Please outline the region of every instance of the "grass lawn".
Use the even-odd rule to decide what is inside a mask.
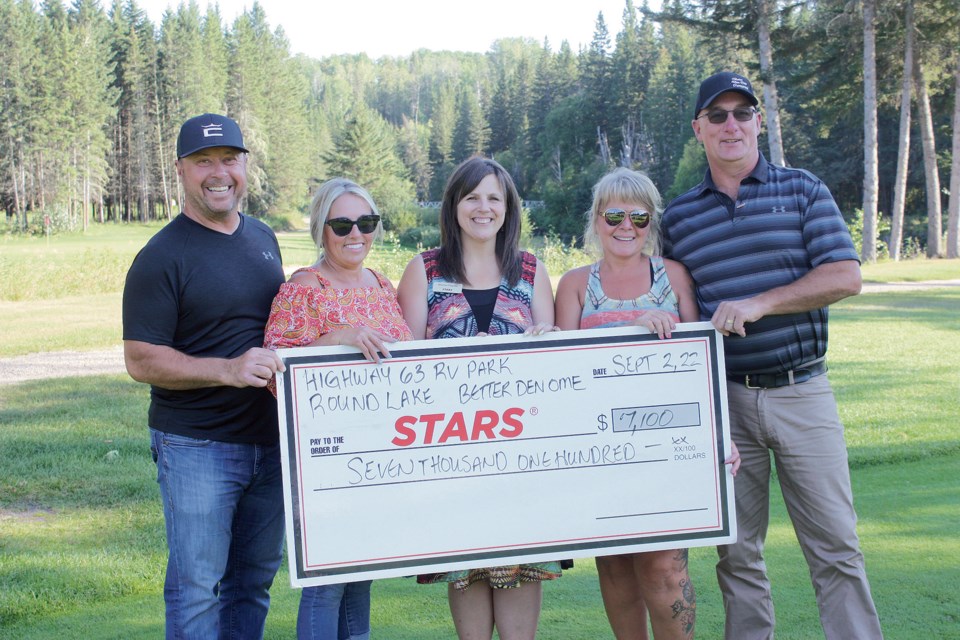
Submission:
[[[157,638],[162,630],[162,579],[165,554],[163,523],[143,419],[146,403],[143,387],[118,375],[31,383],[0,388],[0,446],[6,453],[0,482],[0,638],[34,639],[83,636],[88,640],[112,638]],[[864,551],[887,639],[959,638],[960,578],[955,570],[960,557],[960,511],[956,507],[956,479],[960,473],[960,451],[932,448],[929,455],[904,463],[880,448],[862,451],[852,446],[852,457],[868,463],[853,466],[853,479]],[[808,575],[779,495],[775,493],[767,555],[778,609],[778,638],[802,640],[821,637]],[[419,586],[408,578],[375,582],[372,621],[376,636],[400,640],[427,640],[453,637],[443,586]],[[603,612],[592,561],[582,559],[560,580],[546,585],[540,639],[569,640],[611,637]],[[703,548],[691,552],[691,567],[698,594],[698,637],[721,637],[722,608],[713,573],[714,550]],[[277,577],[266,638],[293,638],[298,592],[289,588],[285,567]],[[861,426],[847,422],[852,441],[861,434]],[[956,425],[944,437],[957,438]]]
[[[113,347],[121,343],[121,293],[126,272],[133,258],[143,245],[161,226],[155,223],[150,225],[128,224],[93,225],[86,234],[60,234],[49,238],[0,235],[0,353],[0,357],[66,349],[92,350]],[[888,262],[864,266],[864,281],[907,281],[960,279],[960,260],[932,260],[918,259],[896,263]],[[542,243],[534,251],[546,264],[554,282],[567,270],[588,262],[588,257],[567,247],[537,239]],[[384,243],[374,248],[366,262],[397,282],[415,250]],[[307,232],[286,232],[277,234],[287,268],[311,264],[316,258],[316,248]]]
[[[120,375],[32,382],[0,388],[0,448],[5,454],[0,472],[0,638],[74,637],[80,629],[86,638],[156,638],[162,625],[163,524],[144,422],[147,400],[146,388]],[[960,291],[943,290],[919,293],[868,294],[836,305],[832,311],[831,372],[847,431],[862,541],[886,638],[959,638],[960,548],[956,479],[960,473],[960,425],[955,418],[960,379],[957,375]],[[778,639],[822,638],[805,565],[779,498],[775,500],[767,555],[778,606]],[[418,586],[407,578],[375,582],[373,624],[377,636],[394,639],[449,638],[453,635],[443,586]],[[540,638],[562,640],[609,637],[591,561],[583,560],[561,580],[546,585]],[[698,590],[698,637],[720,637],[722,609],[713,573],[714,552],[709,549],[695,549],[690,563]],[[289,588],[285,568],[278,577],[266,637],[279,639],[293,637],[298,593]]]

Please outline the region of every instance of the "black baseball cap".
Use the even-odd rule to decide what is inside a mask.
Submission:
[[[753,106],[758,106],[758,100],[748,79],[736,73],[724,71],[714,74],[703,81],[700,86],[694,114],[695,119],[701,110],[709,106],[720,94],[727,92],[737,92],[747,97]]]
[[[206,113],[189,119],[182,124],[177,141],[177,158],[183,158],[203,149],[214,147],[230,147],[238,149],[244,152],[249,152],[244,146],[243,137],[238,124],[229,117],[217,114]]]

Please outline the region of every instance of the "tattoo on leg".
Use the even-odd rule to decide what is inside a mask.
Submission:
[[[677,600],[672,606],[673,618],[677,620],[681,626],[682,632],[685,636],[692,638],[695,626],[696,608],[696,601],[695,590],[692,582],[687,579],[683,579],[680,585],[682,589],[683,597],[681,600]]]
[[[673,559],[681,564],[681,571],[688,571],[688,557],[689,553],[688,549],[677,549]]]

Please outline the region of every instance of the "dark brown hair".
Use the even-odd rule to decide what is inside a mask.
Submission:
[[[441,276],[462,284],[470,284],[465,272],[462,254],[462,234],[457,217],[457,207],[461,200],[471,193],[484,178],[492,174],[497,177],[505,198],[505,220],[496,236],[496,253],[501,273],[512,287],[520,278],[522,269],[519,246],[521,227],[521,200],[510,174],[496,161],[478,156],[474,156],[461,163],[454,171],[447,182],[443,195],[440,218],[440,246],[438,256],[438,266]]]

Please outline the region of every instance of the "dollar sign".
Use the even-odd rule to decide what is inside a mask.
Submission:
[[[603,414],[599,414],[597,419],[598,423],[597,429],[601,431],[605,431],[608,427],[605,415]]]

